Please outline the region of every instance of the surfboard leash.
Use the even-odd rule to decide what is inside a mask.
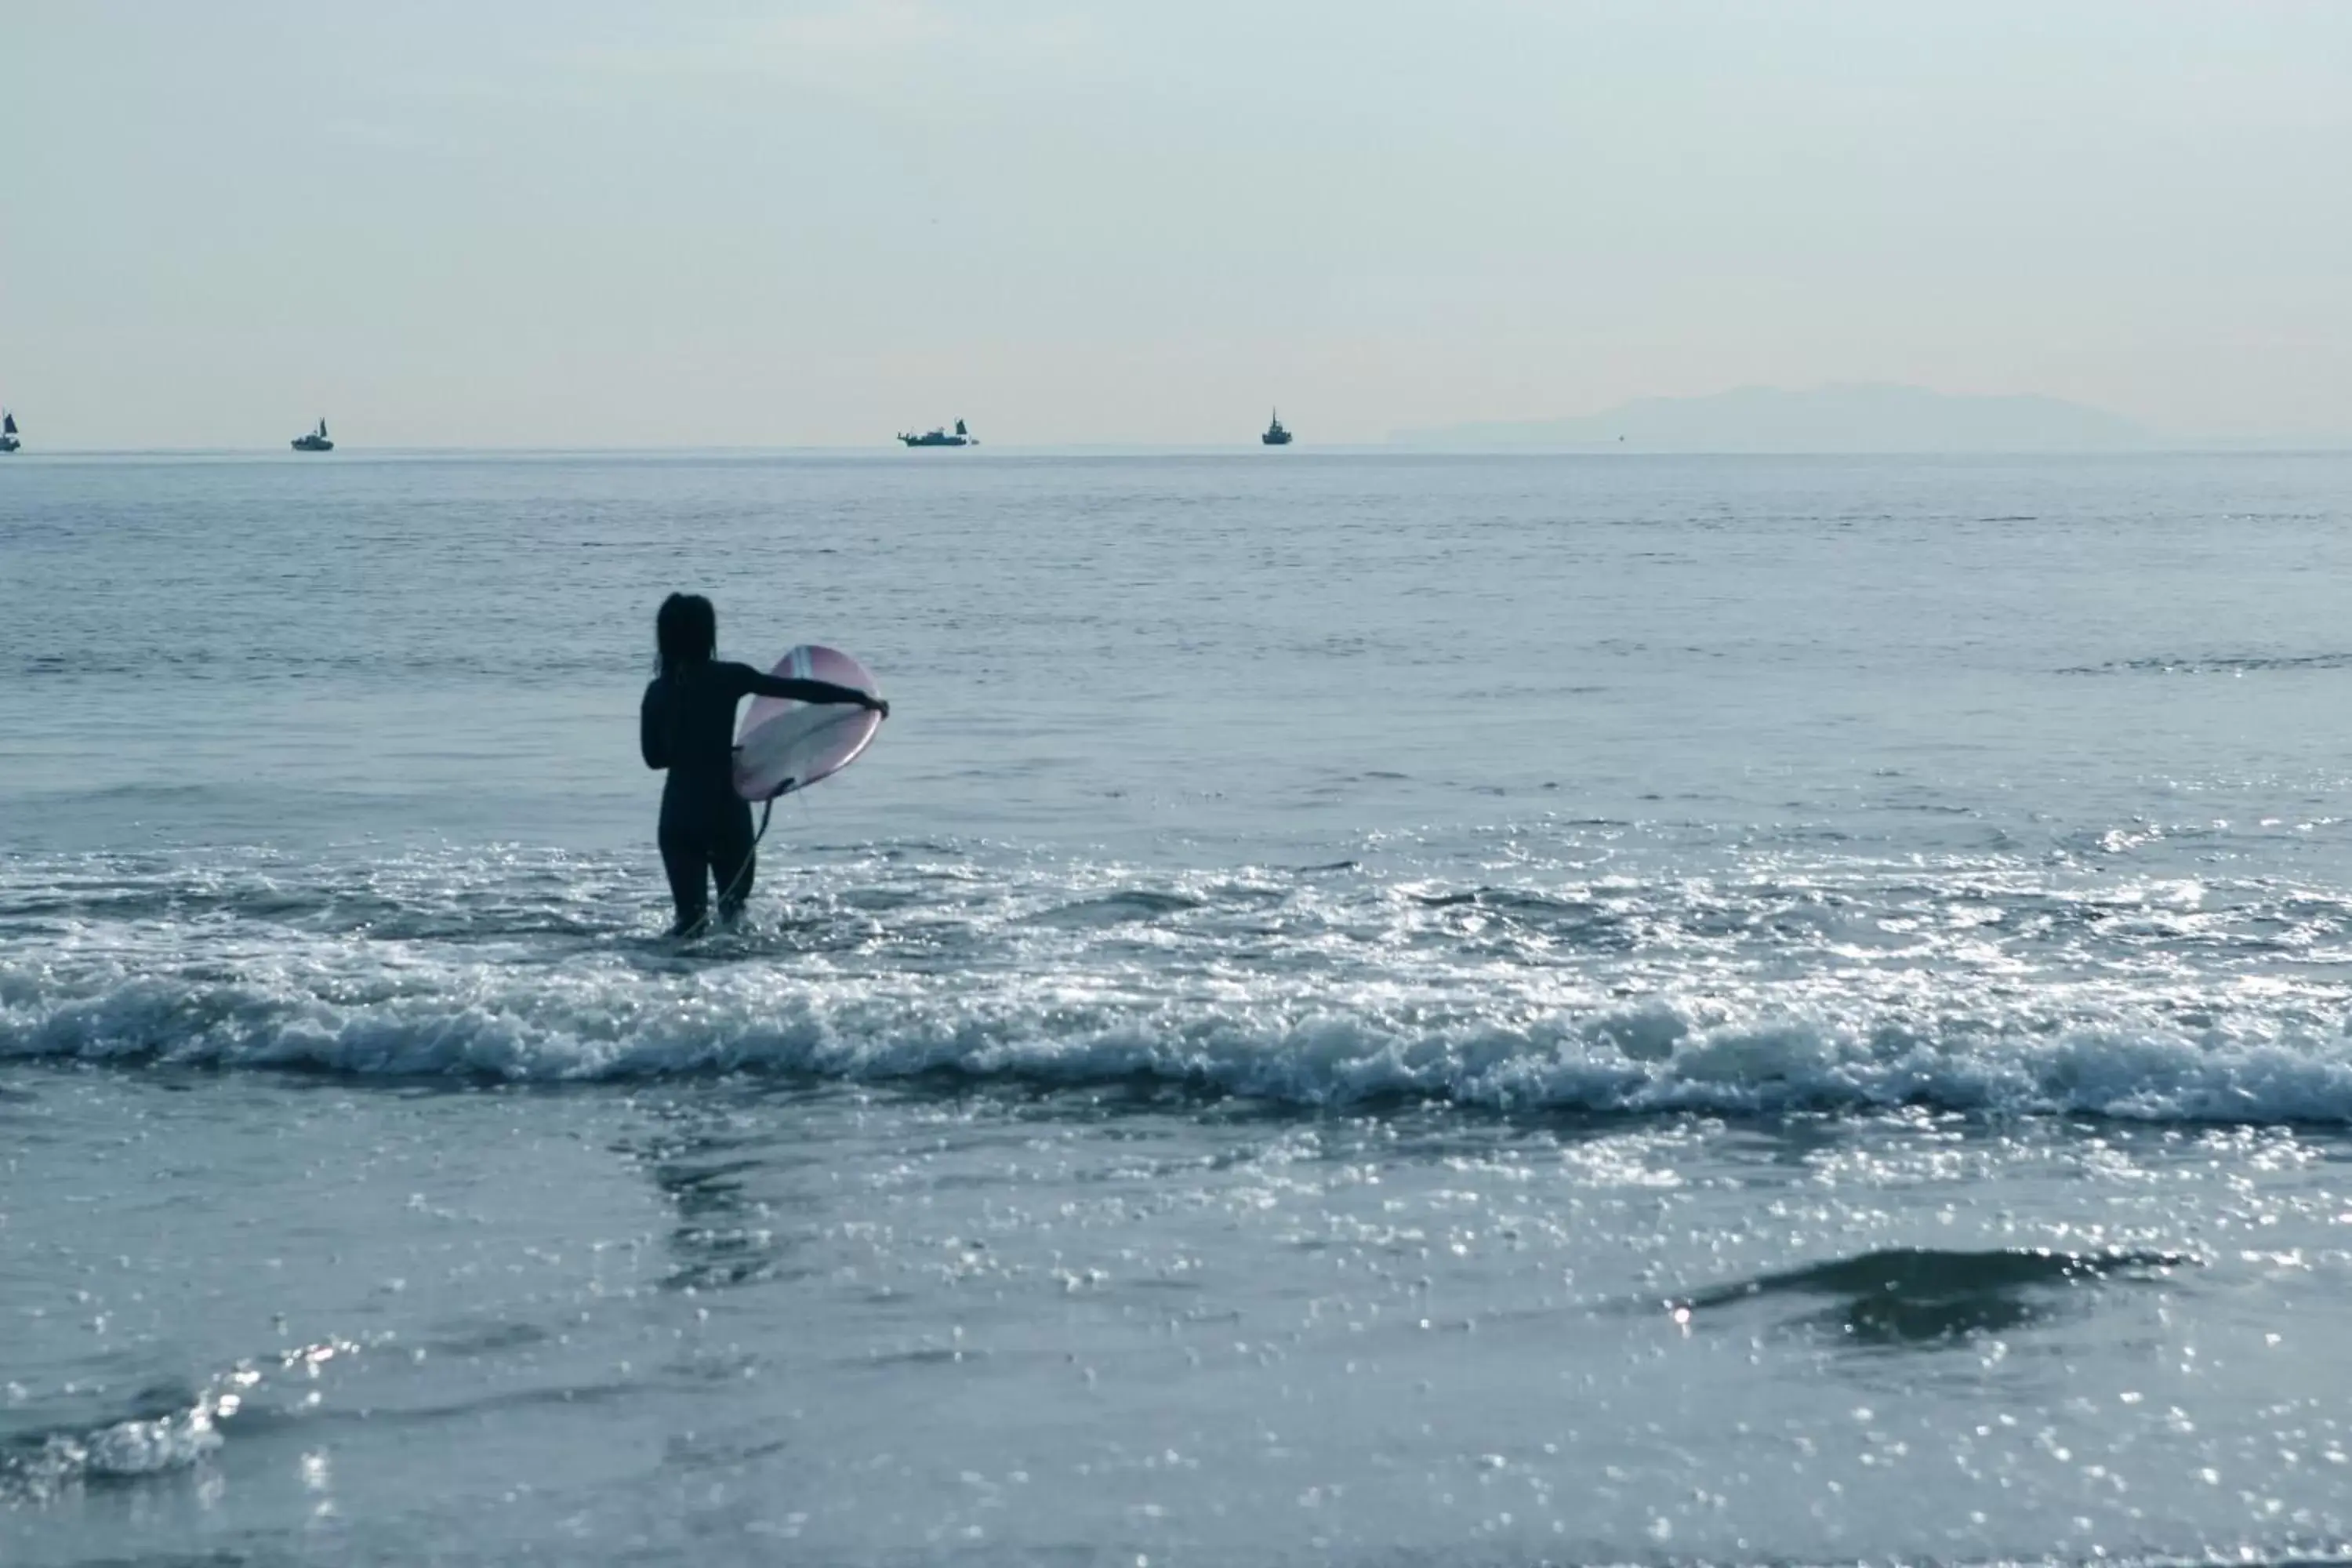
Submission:
[[[769,827],[775,795],[771,795],[763,802],[760,823],[742,865],[725,890],[720,894],[718,903],[723,910],[755,865],[756,849]]]

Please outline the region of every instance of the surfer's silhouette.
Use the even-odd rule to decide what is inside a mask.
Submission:
[[[732,739],[738,704],[747,696],[761,695],[818,704],[856,704],[887,717],[887,702],[854,689],[824,681],[772,677],[742,664],[715,660],[716,612],[704,595],[671,594],[661,605],[656,616],[657,673],[646,690],[641,709],[640,746],[647,767],[667,770],[659,818],[658,845],[676,907],[672,936],[698,935],[709,919],[711,885],[718,888],[719,919],[734,921],[750,895],[754,873],[754,838],[749,804],[735,793],[732,779]]]

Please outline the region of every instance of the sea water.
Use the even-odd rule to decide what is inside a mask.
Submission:
[[[0,468],[0,1562],[1184,1564],[2285,1560],[2352,1543],[2352,458],[1947,459],[1433,458],[1289,450],[1223,456],[38,458]],[[847,647],[878,674],[896,713],[856,768],[776,810],[745,930],[675,944],[652,835],[658,783],[635,754],[654,605],[673,588],[716,597],[723,653],[763,664],[802,640]]]

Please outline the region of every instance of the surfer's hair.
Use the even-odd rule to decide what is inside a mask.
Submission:
[[[657,673],[667,674],[688,665],[707,662],[714,657],[716,638],[715,612],[709,600],[702,595],[672,593],[662,604],[656,616]]]

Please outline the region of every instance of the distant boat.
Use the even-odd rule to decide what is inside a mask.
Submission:
[[[901,432],[897,437],[908,447],[959,447],[979,445],[978,439],[970,436],[964,420],[957,419],[951,433],[943,428],[936,428],[927,433],[919,435]]]
[[[21,447],[17,425],[11,412],[0,411],[0,454],[12,454],[17,452]]]
[[[1266,430],[1261,436],[1261,442],[1266,446],[1286,446],[1293,441],[1293,434],[1282,425],[1276,410]]]
[[[329,437],[327,423],[321,417],[315,431],[293,439],[290,444],[294,450],[301,452],[328,452],[334,449],[334,442]]]

